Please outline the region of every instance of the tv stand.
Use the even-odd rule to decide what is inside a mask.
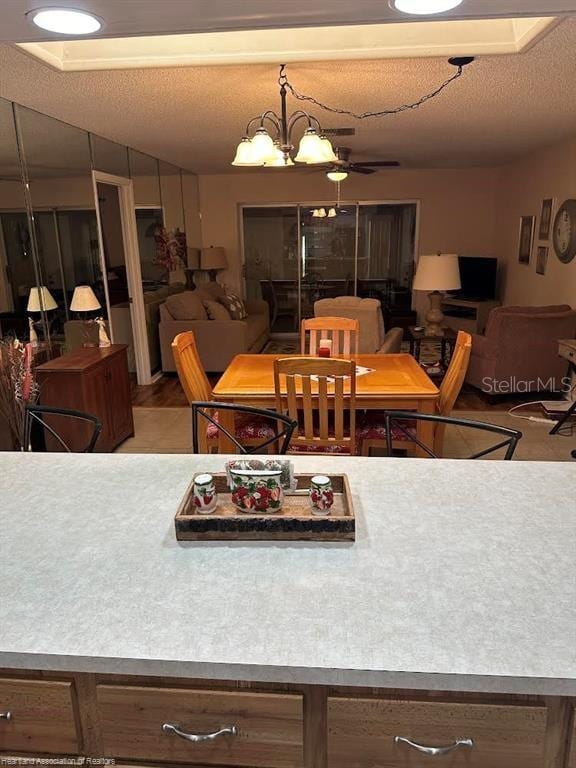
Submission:
[[[445,297],[442,302],[442,310],[445,316],[444,325],[456,331],[462,330],[474,334],[482,334],[485,329],[489,314],[496,307],[500,306],[500,302],[495,300],[486,300],[476,301],[469,299],[450,297]]]

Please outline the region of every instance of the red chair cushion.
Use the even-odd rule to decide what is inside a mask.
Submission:
[[[246,440],[260,440],[263,442],[274,437],[276,433],[271,425],[271,421],[263,417],[252,416],[247,414],[238,414],[235,419],[235,436],[239,441]],[[219,431],[216,425],[208,422],[206,433],[208,440],[217,440],[219,435]],[[215,420],[218,421],[218,414],[217,411],[214,415]]]

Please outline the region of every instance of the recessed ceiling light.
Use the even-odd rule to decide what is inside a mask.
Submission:
[[[68,8],[47,7],[30,11],[27,15],[34,24],[44,30],[55,33],[70,35],[85,35],[92,34],[99,31],[103,26],[103,22],[97,17],[90,13],[81,10]]]
[[[397,10],[407,14],[424,15],[431,15],[446,12],[460,5],[464,0],[391,0],[391,6]]]

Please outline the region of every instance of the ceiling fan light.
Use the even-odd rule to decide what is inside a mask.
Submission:
[[[233,166],[244,167],[250,167],[259,166],[263,163],[255,159],[253,148],[252,141],[248,136],[244,136],[240,142],[237,148],[236,154],[232,163]]]
[[[327,178],[331,181],[336,183],[341,182],[347,179],[349,175],[347,171],[341,170],[331,170],[326,173]]]
[[[308,128],[305,133],[300,142],[297,156],[295,157],[295,161],[299,163],[312,164],[318,164],[326,162],[324,158],[325,151],[322,145],[320,137],[314,128]]]
[[[392,0],[391,4],[393,8],[403,13],[417,15],[431,15],[446,12],[455,8],[461,4],[464,0]]]

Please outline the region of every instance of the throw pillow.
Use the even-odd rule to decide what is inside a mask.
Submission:
[[[225,306],[233,320],[244,320],[247,316],[247,312],[243,301],[236,294],[227,294],[227,295],[219,297],[218,300],[223,306]]]
[[[209,319],[217,321],[227,321],[231,320],[230,314],[225,306],[217,301],[205,300],[203,303]]]
[[[168,297],[166,301],[166,305],[170,313],[175,320],[207,320],[207,315],[204,306],[200,297],[196,295],[196,292],[185,291],[185,292],[174,294]]]

